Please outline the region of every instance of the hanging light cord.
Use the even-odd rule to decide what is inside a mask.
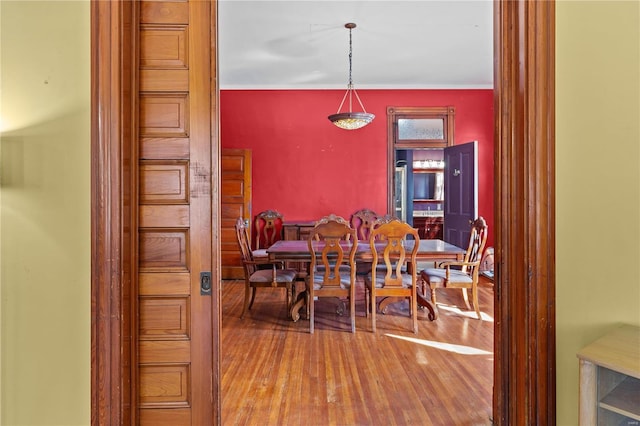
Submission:
[[[350,26],[349,31],[349,57],[348,55],[349,61],[349,74],[348,87],[352,88],[352,29]]]
[[[345,25],[349,30],[349,53],[348,57],[349,61],[349,74],[348,87],[345,93],[337,111],[339,113],[341,110],[346,99],[347,95],[349,95],[349,112],[352,112],[352,93],[354,94],[358,102],[364,113],[367,113],[361,101],[357,92],[353,87],[352,78],[352,30],[355,26],[355,24],[347,24]]]

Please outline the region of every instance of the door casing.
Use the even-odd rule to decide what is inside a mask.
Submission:
[[[555,79],[555,1],[540,2],[495,0],[494,7],[495,155],[496,269],[495,300],[494,423],[498,425],[524,424],[555,425],[556,410],[555,369]],[[135,215],[132,209],[132,162],[135,107],[130,90],[135,80],[132,69],[135,34],[131,24],[137,17],[133,2],[97,2],[91,2],[92,148],[91,160],[92,270],[91,314],[91,420],[93,425],[113,425],[132,424],[137,388],[131,379],[128,347],[134,314],[130,305],[134,240],[132,233]],[[220,299],[214,296],[213,307],[212,406],[216,423],[221,424],[220,401]],[[212,165],[213,233],[217,232],[219,220],[219,157],[214,157]],[[219,281],[220,267],[218,242],[213,251],[218,257],[213,273],[214,283]],[[216,47],[216,5],[212,9],[212,47]],[[213,127],[218,129],[217,94],[213,99]],[[220,143],[217,136],[211,141],[213,153],[219,153]],[[212,73],[217,70],[214,54]]]

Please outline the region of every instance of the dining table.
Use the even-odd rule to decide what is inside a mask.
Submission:
[[[450,260],[460,261],[464,259],[466,250],[439,239],[420,239],[416,258],[417,265],[407,264],[408,268],[419,267],[421,262],[438,262]],[[271,245],[266,251],[270,261],[275,261],[311,263],[311,256],[307,240],[280,240]],[[358,241],[355,257],[355,262],[373,263],[373,254],[369,241]],[[418,306],[426,307],[429,311],[429,318],[436,318],[437,308],[432,302],[429,295],[418,292],[417,297]],[[300,316],[299,311],[305,305],[304,291],[299,293],[291,309],[291,318],[296,322]],[[410,252],[415,244],[415,240],[404,240],[405,251]],[[350,249],[351,241],[342,242],[346,250]],[[321,248],[322,241],[311,242]],[[384,313],[384,304],[380,304],[379,309]],[[382,248],[385,243],[374,243]]]

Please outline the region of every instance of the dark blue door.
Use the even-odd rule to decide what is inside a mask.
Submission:
[[[444,149],[444,159],[445,163],[444,176],[444,230],[443,237],[445,241],[465,249],[468,245],[470,230],[470,224],[477,216],[477,169],[477,141],[462,144],[450,146]]]

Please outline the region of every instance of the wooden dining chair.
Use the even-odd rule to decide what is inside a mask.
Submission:
[[[350,218],[350,226],[356,230],[358,240],[363,241],[369,241],[370,232],[374,223],[379,216],[376,212],[366,208],[357,211],[352,214]]]
[[[356,230],[358,240],[367,242],[368,243],[371,231],[375,222],[380,216],[372,210],[365,208],[353,212],[350,218],[350,226]],[[357,276],[363,276],[370,272],[371,264],[360,262],[357,264],[357,268],[356,272]]]
[[[472,301],[477,317],[481,319],[478,301],[478,284],[480,264],[488,233],[488,228],[484,217],[479,217],[471,223],[471,232],[467,249],[463,261],[450,261],[440,262],[437,268],[428,268],[421,271],[422,292],[424,297],[427,298],[427,291],[430,291],[430,298],[434,309],[429,314],[429,319],[434,320],[439,316],[436,307],[436,288],[461,288],[466,308],[470,310],[467,289],[471,289],[472,295]]]
[[[242,218],[238,218],[235,225],[236,236],[240,248],[245,275],[245,294],[241,318],[243,318],[247,310],[250,310],[254,302],[257,288],[286,288],[286,306],[288,316],[295,296],[295,282],[297,271],[284,268],[284,262],[269,262],[262,259],[258,260],[254,259],[252,250],[250,246],[249,235],[245,222]],[[265,265],[271,266],[265,269]]]
[[[305,294],[310,323],[310,333],[314,334],[315,308],[316,299],[328,297],[337,298],[341,301],[337,311],[340,315],[344,310],[344,298],[348,299],[351,325],[351,331],[355,334],[355,255],[358,244],[355,231],[343,218],[334,216],[321,219],[312,230],[308,238],[308,247],[311,254],[311,261],[308,275],[305,280],[306,294]]]
[[[266,250],[277,241],[281,240],[283,236],[283,223],[284,219],[282,214],[275,210],[265,210],[256,215],[254,223],[254,227],[255,237],[253,253],[254,257],[263,259],[268,257]]]
[[[371,232],[369,242],[373,258],[371,272],[365,276],[365,297],[367,309],[367,315],[371,315],[373,333],[376,331],[376,314],[378,310],[377,298],[395,297],[407,298],[409,302],[413,333],[418,332],[417,317],[417,305],[416,292],[417,278],[415,268],[407,268],[407,263],[416,264],[416,256],[418,251],[420,238],[417,230],[407,223],[396,218],[388,216],[377,220]],[[413,238],[415,242],[411,250],[407,251],[404,243],[409,237]]]
[[[330,222],[337,222],[344,225],[349,226],[350,226],[348,221],[342,217],[332,213],[328,215],[323,217],[315,222],[314,226]]]

